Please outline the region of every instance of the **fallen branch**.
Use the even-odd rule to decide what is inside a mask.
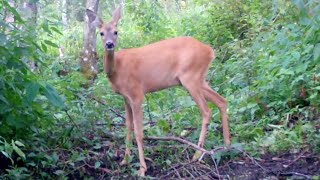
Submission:
[[[105,132],[103,133],[104,137],[109,138],[120,140],[120,139],[124,139],[126,137],[119,135],[117,135],[113,133],[109,132]]]
[[[307,151],[306,149],[305,151],[304,151],[296,158],[287,165],[284,165],[284,169],[287,169],[289,167],[301,158]]]
[[[216,170],[216,175],[218,176],[219,180],[221,179],[220,176],[221,178],[218,168],[218,166],[215,160],[213,159],[212,159],[214,163],[214,166]]]
[[[108,111],[109,110],[115,114],[117,116],[123,119],[124,121],[125,119],[126,118],[114,109],[110,107],[109,107],[107,103],[94,97],[88,97],[91,99],[103,105],[108,107]]]
[[[169,136],[171,137],[161,137],[147,136],[149,137],[145,137],[144,139],[149,140],[154,140],[171,141],[175,141],[185,144],[189,146],[195,150],[196,150],[200,151],[204,153],[202,156],[204,156],[204,154],[210,154],[210,155],[215,153],[216,152],[220,150],[224,150],[227,148],[225,147],[219,147],[210,151],[206,150],[207,149],[202,148],[195,144],[191,142],[181,138],[177,137]]]
[[[176,141],[181,143],[186,144],[193,148],[193,149],[198,150],[204,152],[210,152],[200,147],[193,143],[181,138],[171,136],[169,137],[162,137],[146,136],[148,137],[144,137],[144,139],[149,140],[155,140],[170,141]]]
[[[199,161],[201,161],[203,157],[207,154],[211,155],[221,150],[225,150],[229,148],[225,147],[220,147],[213,149],[209,151],[203,148],[202,148],[195,144],[187,140],[177,137],[172,136],[166,137],[147,136],[143,138],[145,139],[143,140],[153,140],[170,141],[174,141],[179,142],[183,144],[185,144],[196,150],[203,152],[203,153],[198,160]],[[231,149],[233,149],[237,150],[245,155],[249,158],[250,158],[252,162],[253,162],[262,169],[267,172],[270,172],[262,166],[252,157],[244,151],[240,149],[232,147]],[[118,139],[124,139],[124,136],[120,136],[113,133],[111,133],[105,132],[104,134],[106,137]],[[217,177],[221,176],[220,175],[217,166],[216,162],[215,164],[215,167],[217,171]]]
[[[263,170],[266,172],[269,172],[269,170],[268,170],[259,164],[254,158],[244,151],[238,148],[233,148],[236,150],[237,150],[242,153],[246,156],[254,163],[258,166]]]
[[[126,126],[125,123],[96,123],[97,126],[106,126],[104,125],[118,126],[122,127]],[[143,124],[145,126],[150,125],[151,127],[156,125],[156,122],[152,121],[153,122],[149,121],[151,122],[147,122]]]

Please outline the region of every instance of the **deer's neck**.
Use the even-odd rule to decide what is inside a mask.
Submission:
[[[114,55],[114,51],[110,52],[105,51],[104,56],[104,60],[103,64],[105,73],[107,74],[108,78],[111,78],[114,73],[114,68],[115,64],[114,61],[115,63]]]

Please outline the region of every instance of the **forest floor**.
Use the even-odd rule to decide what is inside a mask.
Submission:
[[[224,155],[219,156],[219,161],[209,155],[205,155],[201,161],[193,162],[191,160],[193,150],[190,151],[189,146],[184,146],[184,151],[178,152],[177,148],[168,145],[167,149],[173,148],[176,150],[170,151],[171,150],[150,151],[150,149],[154,149],[157,145],[147,142],[146,147],[150,152],[147,156],[146,160],[148,168],[146,175],[148,179],[234,179],[241,180],[264,179],[272,180],[277,179],[320,179],[320,155],[310,152],[308,148],[300,152],[284,152],[276,154],[267,153],[254,158],[244,151],[240,150],[236,153],[231,153],[232,149],[224,150]],[[88,161],[81,171],[88,175],[97,179],[140,179],[133,173],[138,169],[139,162],[136,154],[133,158],[131,164],[125,167],[121,167],[114,164],[119,164],[123,157],[124,151],[124,147],[119,148],[111,158],[112,162],[106,158],[99,168],[93,168],[94,162],[95,161]],[[168,161],[169,158],[170,165],[161,162]],[[171,158],[175,156],[177,158]]]
[[[311,179],[320,180],[320,155],[313,153],[306,147],[298,152],[284,152],[275,154],[265,153],[262,155],[256,154],[254,158],[248,153],[240,149],[232,147],[228,149],[217,148],[216,154],[208,155],[204,155],[201,161],[191,162],[192,153],[195,151],[189,146],[171,142],[151,141],[147,140],[145,144],[146,160],[148,168],[146,175],[146,179],[233,179],[242,180],[265,179],[269,180],[280,179]],[[78,144],[78,147],[72,147],[72,150],[64,149],[53,149],[47,154],[54,154],[58,155],[59,163],[64,166],[55,166],[55,168],[41,168],[33,173],[32,177],[39,177],[39,172],[46,172],[46,174],[57,175],[63,169],[64,175],[71,179],[84,179],[84,177],[89,177],[95,179],[141,179],[136,176],[137,169],[139,168],[136,145],[134,144],[132,148],[133,155],[130,164],[126,166],[119,165],[123,158],[125,149],[121,140],[103,136],[102,138],[103,142],[99,148],[93,148],[85,144]],[[78,157],[81,154],[88,154],[82,158],[72,162],[71,159],[74,159],[76,153]],[[91,140],[90,134],[87,138]],[[3,165],[4,161],[0,163]]]
[[[288,178],[297,179],[313,179],[319,178],[320,172],[320,158],[315,155],[310,153],[304,152],[305,153],[295,154],[285,153],[277,155],[267,154],[260,158],[254,158],[247,156],[242,156],[235,159],[230,160],[224,163],[216,168],[214,163],[210,164],[195,163],[191,164],[182,164],[162,174],[156,174],[155,177],[162,177],[163,179],[174,178],[186,178],[184,177],[195,179],[236,179],[240,180],[263,179],[284,179]]]

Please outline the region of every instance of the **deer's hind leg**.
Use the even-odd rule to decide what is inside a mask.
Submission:
[[[211,111],[208,107],[204,94],[202,87],[202,83],[201,81],[193,80],[189,77],[184,79],[180,79],[182,85],[185,87],[196,103],[200,111],[202,118],[202,124],[201,131],[198,143],[198,146],[202,148],[204,146],[205,140],[206,135],[211,115]],[[193,160],[197,160],[202,155],[202,151],[196,151],[196,152],[193,157]]]
[[[223,97],[213,90],[210,87],[207,82],[204,82],[203,85],[202,91],[206,99],[210,101],[216,105],[220,111],[222,124],[224,141],[225,145],[228,146],[230,145],[230,134],[228,125],[227,106],[227,102]]]

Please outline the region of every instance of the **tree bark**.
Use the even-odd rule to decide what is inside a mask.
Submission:
[[[80,55],[80,70],[84,77],[89,80],[89,84],[93,83],[93,82],[97,75],[98,70],[97,69],[97,61],[98,59],[96,51],[96,27],[89,23],[88,17],[87,17],[85,13],[84,37],[83,49]],[[87,0],[86,7],[86,8],[91,10],[96,13],[97,13],[98,8],[99,0]]]
[[[67,15],[68,11],[67,6],[68,8],[67,4],[67,0],[61,0],[61,8],[60,6],[61,10],[61,16],[62,16],[61,18],[64,30],[65,29],[66,29],[68,25],[68,17]]]
[[[36,27],[37,25],[37,17],[38,13],[37,4],[38,0],[23,0],[21,5],[18,9],[19,12],[22,18],[26,21],[27,29],[30,29],[30,27]],[[38,65],[35,61],[30,59],[27,59],[23,61],[28,66],[31,71],[36,72]],[[28,32],[31,37],[35,39],[37,38],[37,31],[31,31],[29,30]]]
[[[37,0],[24,0],[22,6],[20,10],[21,15],[25,18],[30,26],[35,26],[37,22],[37,16],[38,12],[37,7]]]

